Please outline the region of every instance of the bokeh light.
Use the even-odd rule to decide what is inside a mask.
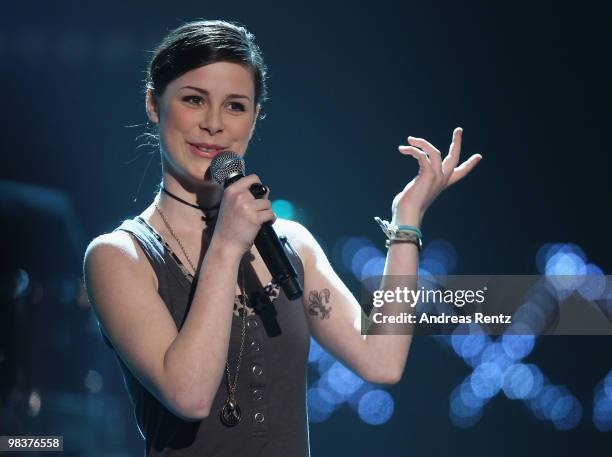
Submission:
[[[518,364],[514,364],[507,368],[503,376],[503,390],[506,396],[511,399],[526,399],[534,389],[534,377],[532,372],[525,364],[519,363]]]
[[[502,336],[501,343],[504,352],[512,359],[517,360],[524,358],[531,353],[535,345],[535,337],[532,335],[516,335],[506,334]]]
[[[429,261],[437,263],[447,274],[454,272],[457,264],[457,253],[455,249],[448,241],[440,239],[436,239],[428,242],[422,252],[421,257],[423,261]]]
[[[351,270],[354,275],[359,279],[363,279],[362,272],[365,266],[370,260],[379,258],[383,257],[382,252],[377,248],[371,245],[365,245],[358,249],[354,254],[351,260]]]
[[[468,427],[472,426],[478,422],[482,416],[482,406],[475,406],[475,403],[470,404],[464,401],[464,396],[461,395],[460,388],[456,389],[451,392],[449,414],[450,419],[453,424],[460,427]]]
[[[335,408],[334,404],[331,400],[330,393],[318,387],[313,387],[308,389],[307,393],[308,407],[308,420],[315,423],[322,422],[329,418]]]
[[[290,201],[282,199],[272,200],[272,209],[275,214],[280,218],[285,219],[294,220],[295,216],[295,207]]]
[[[475,395],[483,399],[487,399],[492,397],[498,393],[502,386],[502,371],[497,363],[490,362],[486,362],[477,366],[471,376],[470,381],[472,389]]]
[[[339,362],[335,362],[330,368],[327,373],[330,386],[335,392],[345,396],[351,396],[360,388],[364,381],[362,379]]]
[[[605,291],[606,287],[606,278],[603,273],[603,271],[596,265],[590,263],[586,265],[586,276],[583,283],[578,288],[579,294],[584,298],[591,301],[600,298]]]
[[[550,418],[557,429],[563,431],[569,430],[573,428],[578,424],[582,417],[582,407],[577,398],[571,395],[565,395],[555,401],[550,410]]]
[[[325,351],[323,349],[313,337],[311,337],[310,340],[310,348],[308,358],[308,362],[312,363],[316,362],[320,361],[319,360],[323,355]]]
[[[380,425],[386,423],[392,416],[394,409],[394,403],[393,399],[389,393],[383,390],[375,389],[364,394],[359,401],[358,409],[358,413],[361,419],[368,424],[373,425]]]

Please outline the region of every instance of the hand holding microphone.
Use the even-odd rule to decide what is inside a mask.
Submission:
[[[215,232],[218,230],[223,242],[234,244],[238,246],[242,253],[247,252],[254,243],[263,260],[272,276],[272,281],[282,288],[289,300],[294,300],[302,296],[303,291],[294,268],[290,262],[284,249],[272,225],[276,218],[271,208],[271,203],[267,196],[269,192],[260,182],[259,178],[253,174],[244,177],[245,164],[242,157],[231,151],[223,151],[212,160],[211,167],[211,175],[216,182],[224,185],[225,189]]]
[[[274,222],[277,218],[272,211],[270,201],[265,194],[259,199],[255,199],[249,187],[255,184],[259,184],[259,179],[256,174],[251,174],[225,189],[215,228],[215,236],[226,246],[235,247],[240,256],[249,251],[262,224],[267,221]]]

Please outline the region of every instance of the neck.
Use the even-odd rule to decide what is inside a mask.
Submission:
[[[188,203],[200,207],[200,209],[192,207],[172,197],[161,190],[157,194],[155,201],[171,224],[174,230],[184,232],[189,232],[193,231],[200,232],[208,227],[212,222],[203,220],[203,216],[211,214],[206,210],[211,210],[219,206],[223,195],[223,186],[209,181],[203,183],[197,187],[187,188],[174,179],[164,176],[161,186],[174,195]]]

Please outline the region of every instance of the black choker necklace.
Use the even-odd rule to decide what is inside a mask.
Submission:
[[[173,194],[164,187],[162,185],[161,190],[169,196],[178,201],[193,208],[201,210],[205,214],[202,216],[202,220],[207,221],[211,221],[215,219],[218,213],[218,212],[220,206],[220,202],[217,206],[210,208],[204,208],[198,205],[193,204]]]

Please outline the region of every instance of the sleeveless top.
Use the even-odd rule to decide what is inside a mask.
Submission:
[[[139,430],[146,442],[145,456],[199,456],[259,456],[263,457],[290,456],[294,457],[309,456],[308,424],[306,402],[307,362],[310,343],[310,334],[300,299],[291,302],[277,285],[271,283],[259,291],[246,290],[249,296],[259,300],[255,314],[250,304],[245,309],[243,297],[236,296],[229,345],[229,362],[232,383],[235,375],[242,333],[242,311],[247,310],[247,323],[244,346],[236,394],[237,403],[242,411],[242,418],[238,425],[227,428],[220,420],[219,413],[227,398],[227,382],[224,374],[208,416],[200,421],[185,421],[174,415],[145,388],[125,365],[100,327],[100,331],[105,342],[113,352],[122,371],[125,385],[134,408],[134,412]],[[113,231],[122,230],[134,235],[156,273],[159,285],[158,291],[170,312],[179,331],[185,321],[197,283],[187,271],[162,237],[141,216],[126,220]],[[280,240],[303,285],[304,277],[303,264],[286,237],[279,233]]]

